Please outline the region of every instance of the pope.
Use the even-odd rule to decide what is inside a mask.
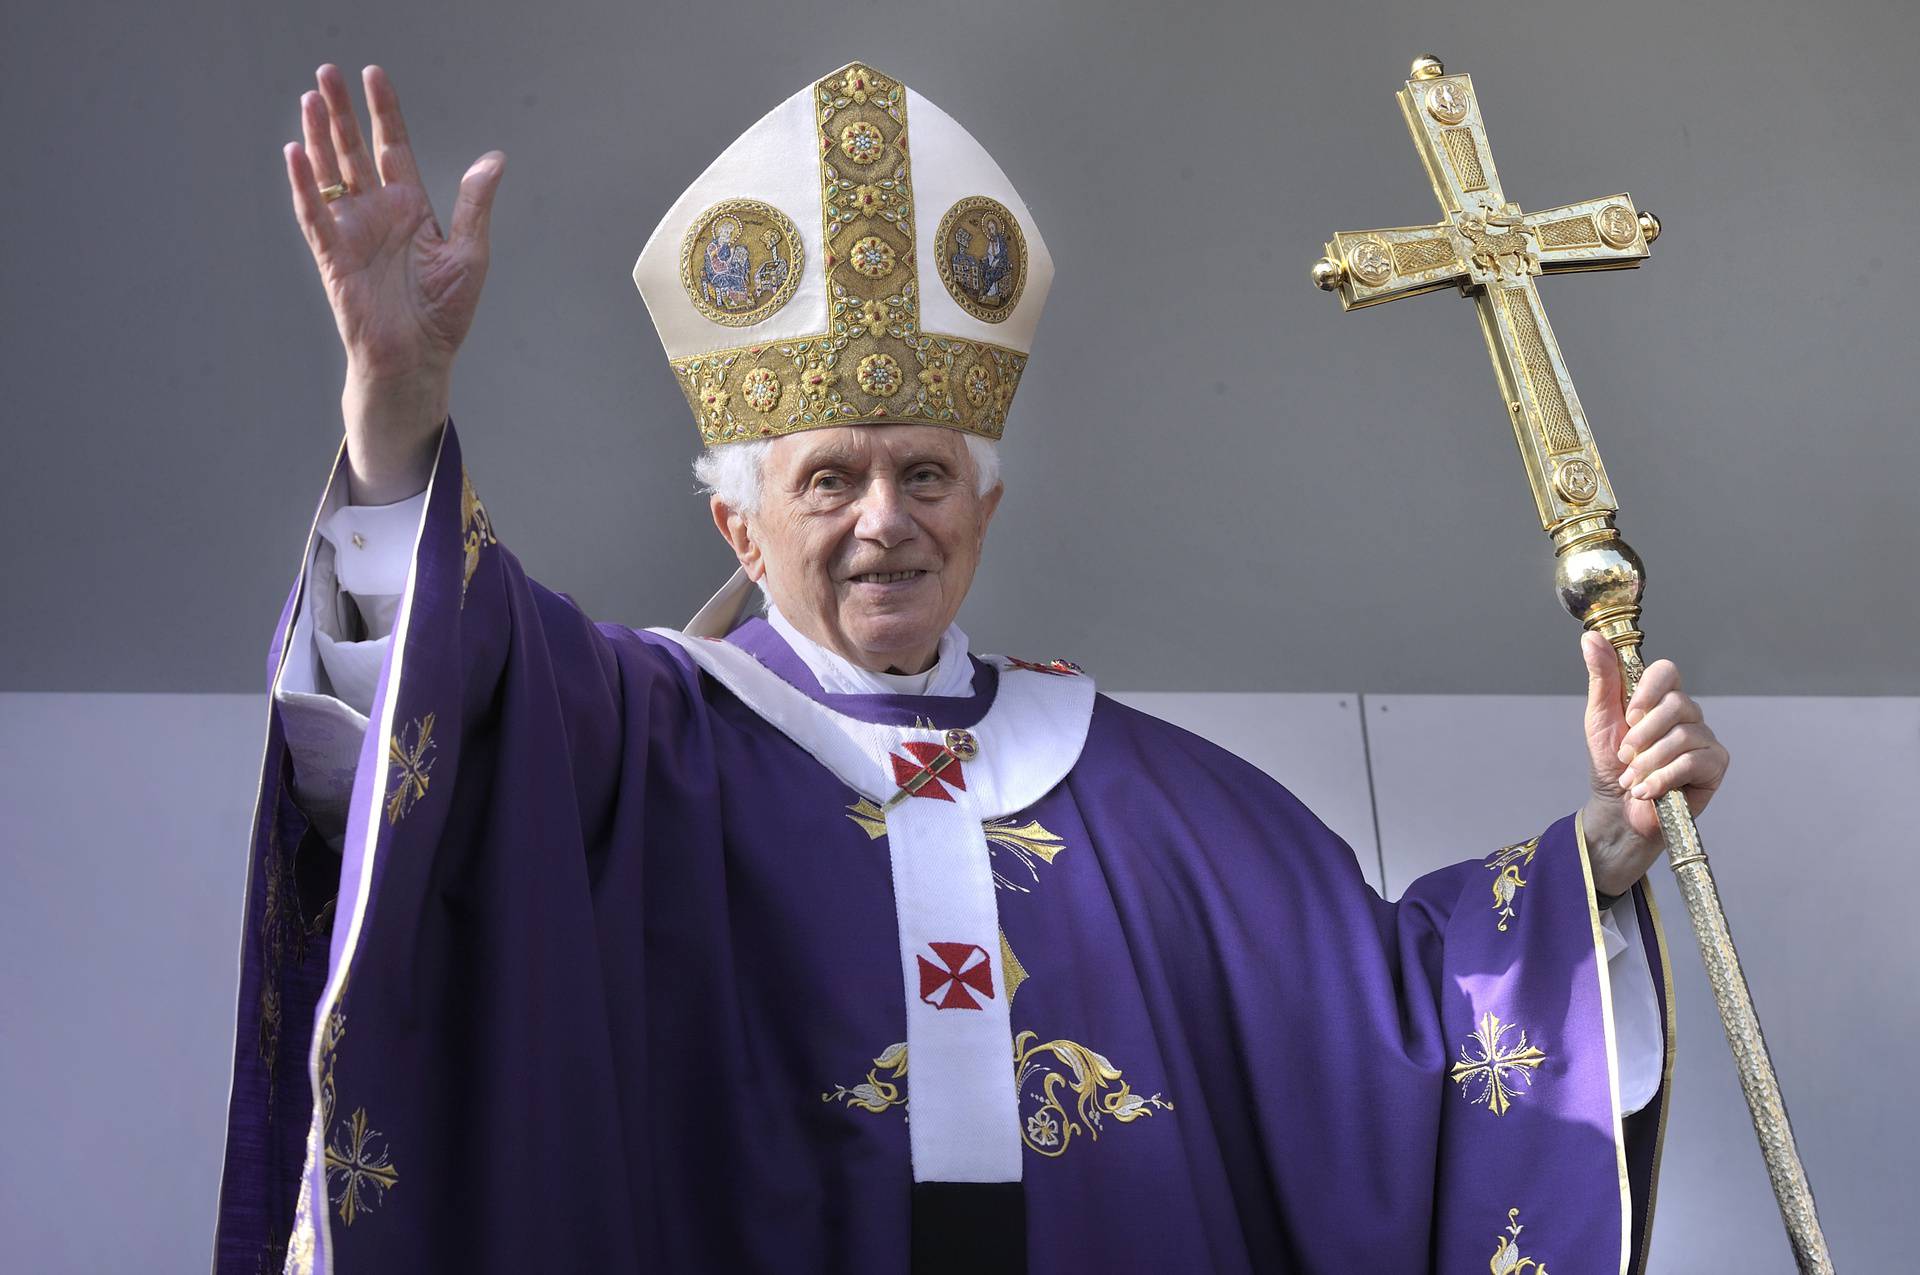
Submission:
[[[976,655],[956,624],[1004,492],[997,450],[1053,274],[1046,242],[1004,172],[952,118],[895,78],[854,62],[799,90],[729,147],[669,209],[633,269],[704,445],[694,467],[740,572],[683,632],[596,623],[525,575],[490,520],[448,414],[452,368],[484,287],[500,151],[470,166],[444,229],[422,189],[396,93],[378,66],[363,71],[370,137],[331,64],[300,102],[304,140],[285,147],[286,180],[346,349],[345,445],[271,648],[271,720],[251,850],[217,1270],[798,1270],[1629,1271],[1643,1268],[1672,1050],[1663,938],[1643,876],[1661,849],[1654,799],[1677,788],[1702,812],[1728,761],[1671,663],[1652,665],[1629,704],[1605,641],[1586,637],[1588,770],[1577,812],[1380,899],[1345,846],[1277,782],[1219,748],[1103,696],[1071,661]],[[993,226],[996,278],[960,271],[971,229]],[[703,271],[717,242],[746,283],[720,299]],[[766,614],[739,619],[755,584]]]

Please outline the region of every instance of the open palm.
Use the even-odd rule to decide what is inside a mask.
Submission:
[[[444,378],[472,324],[489,262],[488,231],[491,205],[506,160],[503,153],[492,150],[475,161],[461,181],[450,235],[444,234],[420,180],[397,97],[382,68],[367,66],[362,77],[371,118],[372,148],[366,147],[341,71],[329,63],[316,72],[319,91],[305,94],[300,105],[305,142],[288,144],[285,155],[295,214],[309,243],[354,374],[370,382]],[[329,200],[321,188],[343,183],[347,193]]]

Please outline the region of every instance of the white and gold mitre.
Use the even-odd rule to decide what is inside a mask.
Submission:
[[[708,446],[828,426],[888,422],[936,424],[999,439],[1052,280],[1052,261],[1024,202],[986,150],[938,106],[891,78],[856,62],[799,91],[765,116],[717,158],[664,215],[632,272]]]

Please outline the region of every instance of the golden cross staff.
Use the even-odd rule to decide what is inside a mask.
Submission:
[[[1614,529],[1615,496],[1533,280],[1539,274],[1639,266],[1661,227],[1625,193],[1528,214],[1504,198],[1470,76],[1447,73],[1437,57],[1417,58],[1398,100],[1442,210],[1440,223],[1336,234],[1311,272],[1315,285],[1338,294],[1344,311],[1452,286],[1473,299],[1542,523],[1554,543],[1559,599],[1574,616],[1614,644],[1630,696],[1644,671],[1638,625],[1643,565]],[[1683,793],[1674,790],[1658,800],[1658,811],[1671,867],[1686,903],[1778,1203],[1801,1272],[1833,1271],[1774,1071],[1700,838]]]

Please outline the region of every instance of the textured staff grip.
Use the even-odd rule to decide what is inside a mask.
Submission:
[[[1702,842],[1684,794],[1678,790],[1665,793],[1656,804],[1671,867],[1687,908],[1706,971],[1737,1067],[1741,1085],[1798,1267],[1804,1275],[1830,1275],[1834,1270],[1779,1086]],[[1637,643],[1618,648],[1629,700],[1645,671]]]

